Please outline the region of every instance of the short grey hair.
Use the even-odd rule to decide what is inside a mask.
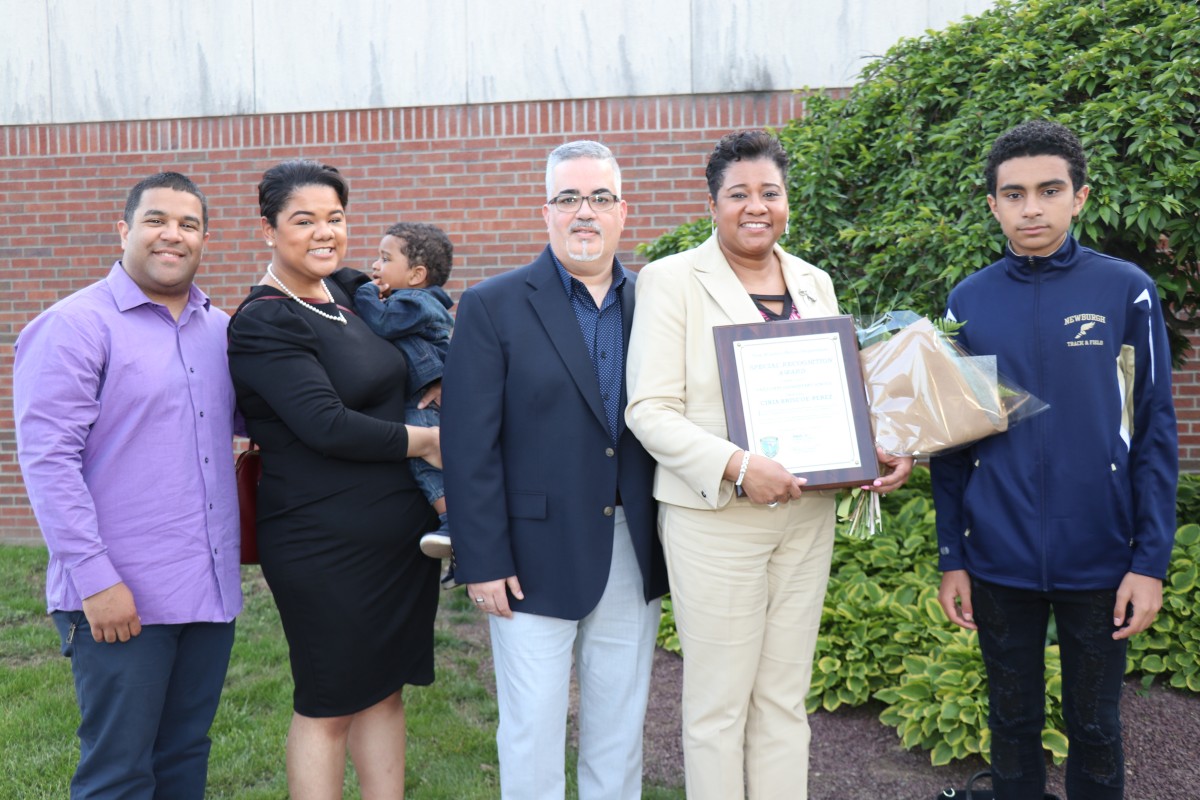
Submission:
[[[619,165],[610,149],[599,142],[588,140],[577,140],[561,145],[551,152],[547,160],[546,173],[546,195],[549,200],[554,190],[553,179],[553,173],[556,167],[563,162],[580,158],[591,158],[608,162],[613,170],[615,184],[614,189],[617,195],[621,196],[621,173]]]

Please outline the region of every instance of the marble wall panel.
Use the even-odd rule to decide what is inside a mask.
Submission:
[[[990,0],[787,0],[693,0],[692,37],[694,51],[692,92],[762,91],[805,87],[840,87],[852,85],[870,60],[882,55],[902,37],[919,35],[929,28],[940,28],[969,14],[976,14],[994,5]]]
[[[598,98],[769,91],[851,85],[870,59],[880,56],[902,36],[918,35],[992,6],[994,0],[653,0],[580,4],[551,0],[389,0],[206,0],[202,2],[127,0],[0,0],[7,41],[0,52],[0,125],[155,119]]]
[[[325,0],[254,0],[255,112],[262,113],[463,104],[466,100],[467,68],[471,46],[466,35],[468,24],[468,0],[391,0],[387,2],[329,2]],[[508,3],[477,3],[483,9]]]
[[[642,96],[691,93],[690,66],[693,56],[689,20],[695,0],[642,0],[635,2],[566,3],[559,0],[517,0],[513,2],[473,3],[467,20],[468,62],[468,102],[484,103],[539,99]]]
[[[76,0],[64,2],[45,1],[48,14],[48,48],[51,65],[51,93],[54,122],[189,117],[252,113],[254,78],[251,45],[251,6],[238,0],[207,0],[203,4],[128,2],[105,0]]]
[[[47,9],[44,3],[15,0],[0,0],[0,19],[4,19],[3,32],[3,45],[0,49],[0,124],[29,124],[47,120],[51,117],[50,60],[46,44],[48,33]]]

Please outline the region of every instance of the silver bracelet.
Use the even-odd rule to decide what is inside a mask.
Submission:
[[[745,477],[751,455],[748,450],[743,450],[743,458],[740,467],[738,476],[735,483],[735,487],[741,487]]]

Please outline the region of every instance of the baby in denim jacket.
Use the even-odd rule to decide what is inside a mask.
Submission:
[[[451,270],[453,247],[445,233],[434,225],[423,223],[397,223],[389,228],[379,244],[379,258],[372,266],[372,282],[361,285],[355,296],[355,311],[375,333],[391,341],[403,352],[408,363],[405,422],[427,428],[440,426],[440,414],[436,401],[421,409],[420,404],[427,391],[441,380],[453,323],[449,310],[454,303],[443,288]],[[414,479],[439,516],[440,528],[423,536],[420,542],[421,551],[432,558],[453,557],[441,471],[421,459],[408,460]],[[455,585],[452,562],[442,578],[443,588],[451,588]]]

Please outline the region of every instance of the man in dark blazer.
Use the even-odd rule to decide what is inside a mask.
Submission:
[[[514,800],[561,800],[565,791],[564,758],[570,668],[574,657],[580,688],[579,797],[583,800],[635,800],[641,796],[642,732],[661,597],[667,588],[652,492],[654,462],[624,425],[626,350],[633,310],[635,277],[615,257],[627,210],[620,196],[620,168],[607,146],[580,140],[560,146],[548,157],[544,214],[551,243],[533,263],[481,283],[463,293],[444,374],[441,435],[447,503],[452,517],[457,579],[480,609],[489,614],[500,715],[498,741],[502,796]]]

